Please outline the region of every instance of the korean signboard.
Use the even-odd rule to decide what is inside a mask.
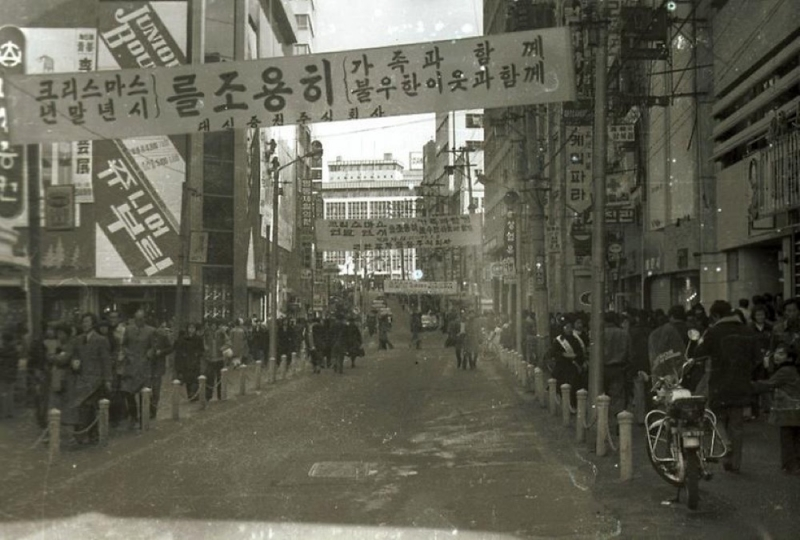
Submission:
[[[576,213],[583,213],[591,207],[592,157],[593,139],[592,126],[577,126],[569,130],[570,135],[566,146],[567,154],[567,206]]]
[[[75,193],[74,186],[70,185],[48,186],[45,191],[45,221],[47,230],[72,230],[75,226],[75,204],[74,199]]]
[[[422,113],[568,101],[575,97],[570,30],[564,27],[480,37],[351,51],[188,66],[184,66],[152,15],[158,3],[142,3],[141,12],[113,11],[115,28],[100,33],[105,44],[117,54],[135,59],[140,69],[87,74],[12,76],[8,95],[12,105],[11,136],[15,143],[168,135]]]
[[[458,295],[458,290],[457,285],[455,281],[422,281],[400,280],[385,280],[383,287],[384,293],[407,294],[428,294],[451,295]]]
[[[8,90],[7,77],[13,74],[24,73],[26,48],[25,36],[19,28],[9,26],[0,27],[0,70],[2,74],[0,78],[0,217],[10,226],[23,224],[18,220],[24,220],[25,199],[26,195],[24,178],[25,172],[24,147],[10,144],[8,140],[9,132],[7,88]]]
[[[407,219],[327,220],[317,220],[315,232],[318,250],[335,251],[340,250],[351,251],[414,248],[440,248],[477,245],[481,244],[481,216],[477,214],[448,216],[422,217]]]

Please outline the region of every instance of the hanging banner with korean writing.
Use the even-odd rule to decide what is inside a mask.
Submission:
[[[452,216],[422,217],[410,219],[327,220],[317,220],[315,231],[317,249],[327,251],[363,251],[390,249],[437,248],[478,245],[481,243],[481,216],[477,214]]]
[[[9,133],[7,87],[7,76],[24,73],[26,56],[26,37],[18,27],[5,26],[0,29],[0,217],[8,227],[25,225],[25,154],[23,146],[11,145],[9,141]]]
[[[504,250],[502,262],[504,263],[504,268],[511,268],[513,275],[517,257],[517,236],[518,232],[517,227],[517,221],[516,217],[513,213],[509,212],[506,217],[504,232]]]
[[[586,211],[591,207],[592,160],[593,140],[593,127],[589,126],[577,126],[568,130],[569,138],[567,144],[567,198],[566,205],[578,215]]]
[[[98,201],[96,266],[97,277],[134,277],[169,276],[177,273],[178,244],[172,235],[179,231],[181,201],[186,168],[185,159],[186,137],[157,135],[94,143],[92,169],[95,191],[104,193]],[[109,99],[99,106],[105,116],[115,115],[114,100],[133,91],[116,71],[120,68],[174,67],[185,63],[187,8],[186,1],[147,2],[143,1],[106,1],[98,4],[98,22],[97,71],[91,75],[98,86],[82,90],[91,93],[99,93]],[[123,191],[109,187],[109,169],[117,169],[123,163],[126,170],[120,174],[130,174],[134,186]],[[117,213],[125,216],[126,229],[109,230],[110,225],[117,222]],[[142,190],[148,199],[135,197],[137,190]],[[63,91],[80,91],[76,86]],[[132,133],[121,133],[127,137]]]
[[[459,294],[458,288],[455,281],[422,281],[400,280],[385,280],[383,286],[384,293],[405,294],[427,294],[450,295],[455,295]]]
[[[572,49],[569,28],[545,29],[464,39],[311,55],[185,66],[167,53],[168,44],[152,50],[162,28],[146,19],[149,15],[120,17],[113,13],[117,24],[126,28],[109,37],[107,32],[100,33],[109,48],[116,44],[134,54],[141,50],[146,62],[136,56],[139,66],[166,65],[168,59],[172,67],[121,71],[90,75],[80,74],[35,77],[22,75],[12,77],[8,96],[12,103],[11,138],[19,143],[151,135],[180,134],[240,128],[336,121],[361,118],[569,101],[575,98]],[[162,2],[147,5],[151,11]]]

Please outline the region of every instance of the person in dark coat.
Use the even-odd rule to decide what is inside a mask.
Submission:
[[[317,317],[313,317],[310,321],[305,337],[307,350],[311,360],[313,373],[319,374],[324,363],[323,351],[325,338],[324,332],[324,328],[320,321]]]
[[[774,398],[769,418],[769,422],[779,427],[780,433],[781,467],[785,474],[800,475],[800,374],[797,367],[797,352],[783,344],[779,344],[773,354],[773,361],[776,368],[774,374],[767,379],[753,382],[753,390],[758,393],[774,392]]]
[[[679,375],[679,370],[685,360],[685,352],[689,342],[686,310],[682,306],[676,305],[669,309],[669,319],[654,330],[648,338],[649,373],[654,381],[660,376],[669,376],[676,380]],[[642,375],[642,370],[638,373]]]
[[[379,349],[384,350],[389,349],[393,349],[394,347],[389,338],[389,333],[391,329],[391,323],[388,315],[385,314],[380,316],[379,323],[378,333],[379,337]]]
[[[345,341],[346,355],[351,359],[351,368],[355,367],[356,358],[362,355],[363,349],[363,342],[360,328],[359,328],[356,317],[351,317],[347,319],[345,329]]]
[[[417,349],[421,349],[421,339],[420,334],[422,331],[422,316],[418,309],[415,309],[411,315],[410,320],[411,341],[409,346]]]
[[[723,300],[716,300],[710,308],[711,324],[695,350],[693,357],[708,356],[710,360],[707,364],[709,406],[717,416],[718,426],[729,443],[729,455],[724,458],[723,467],[727,472],[738,472],[741,467],[744,425],[744,410],[749,405],[752,391],[751,384],[752,371],[758,360],[757,344],[753,331],[740,321],[739,317],[734,314],[731,305]]]
[[[95,442],[99,436],[96,424],[86,433],[78,435],[76,432],[85,430],[92,425],[98,414],[98,401],[110,393],[112,382],[112,366],[109,340],[97,331],[98,319],[92,314],[85,314],[82,319],[82,327],[83,333],[75,338],[73,342],[73,356],[71,363],[73,374],[71,402],[69,406],[73,411],[77,411],[77,422],[71,439],[72,443],[85,441],[87,437],[90,441]]]
[[[140,419],[136,395],[144,386],[151,383],[150,361],[154,354],[155,344],[155,329],[146,323],[144,311],[140,309],[135,314],[134,321],[126,326],[122,340],[121,349],[120,390],[125,393],[128,407],[129,427],[135,429]]]
[[[346,330],[346,324],[342,316],[337,316],[330,326],[330,333],[331,359],[335,373],[343,374],[343,367],[344,357],[349,350],[348,333]]]
[[[197,331],[197,326],[193,323],[189,323],[186,329],[177,339],[175,345],[175,364],[176,378],[185,385],[190,402],[198,399],[197,393],[199,384],[197,379],[202,373],[202,360],[205,353],[205,346],[203,338]]]
[[[576,393],[579,388],[586,388],[588,380],[587,362],[581,342],[576,337],[573,332],[573,323],[569,318],[565,318],[562,324],[562,332],[557,335],[552,345],[552,355],[554,362],[552,377],[556,379],[558,388],[563,384],[567,383],[571,385],[571,400],[574,406],[576,399]]]

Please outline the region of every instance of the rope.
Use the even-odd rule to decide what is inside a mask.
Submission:
[[[72,435],[82,435],[87,433],[97,424],[99,420],[99,416],[97,416],[91,424],[82,430],[72,432]]]
[[[592,419],[591,423],[587,424],[586,422],[586,418],[583,419],[583,425],[584,429],[588,430],[592,428],[595,424],[597,420],[597,419],[596,415],[592,415]]]
[[[35,449],[38,445],[42,443],[49,434],[49,427],[48,427],[44,429],[42,433],[33,444],[30,449]]]

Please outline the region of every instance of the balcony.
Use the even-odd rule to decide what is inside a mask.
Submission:
[[[752,194],[750,209],[751,216],[755,219],[766,217],[800,207],[800,132],[796,130],[774,139],[769,146],[754,153],[747,157],[748,165],[748,180]]]

